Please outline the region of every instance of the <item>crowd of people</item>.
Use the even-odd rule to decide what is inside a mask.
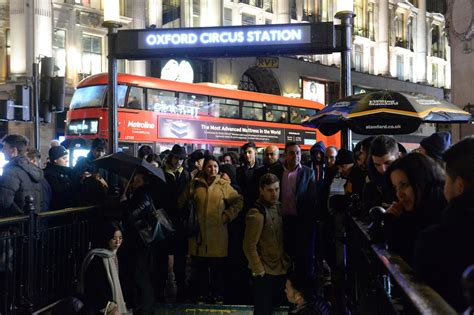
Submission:
[[[121,189],[120,222],[106,222],[98,231],[98,246],[88,254],[83,263],[80,289],[86,303],[95,313],[126,314],[127,308],[134,308],[134,314],[152,314],[154,304],[172,295],[176,302],[247,304],[253,303],[255,314],[272,314],[273,307],[285,302],[284,293],[291,305],[290,314],[329,314],[332,297],[325,294],[318,279],[329,276],[335,260],[333,215],[335,206],[330,196],[341,194],[357,202],[351,204],[351,213],[366,221],[373,220],[371,209],[378,206],[385,209],[382,233],[388,247],[411,265],[419,277],[430,285],[459,312],[467,307],[461,289],[460,278],[464,269],[474,262],[474,253],[460,245],[474,234],[474,138],[466,138],[451,146],[450,133],[439,132],[422,140],[419,149],[409,153],[394,138],[384,135],[363,139],[351,150],[328,147],[322,142],[315,143],[305,161],[299,144],[292,142],[286,143],[283,158],[277,146],[271,145],[263,149],[263,158],[259,159],[256,145],[250,141],[241,147],[241,156],[229,151],[218,158],[208,152],[197,150],[188,154],[183,146],[177,145],[159,154],[146,144],[139,149],[138,157],[163,170],[167,182],[159,181],[147,172],[137,171],[128,185]],[[98,202],[108,193],[107,173],[97,167],[93,161],[105,153],[107,143],[101,139],[94,139],[88,156],[79,160],[74,168],[68,168],[67,150],[59,145],[51,146],[48,156],[49,160],[43,171],[39,166],[39,153],[28,149],[27,139],[18,135],[8,135],[3,140],[3,152],[9,161],[0,180],[0,201],[1,217],[22,213],[25,195],[34,196],[36,208],[42,211],[60,209],[84,203]],[[174,226],[173,232],[147,241],[142,237],[148,221],[158,209],[163,209]],[[87,191],[79,201],[78,192]]]

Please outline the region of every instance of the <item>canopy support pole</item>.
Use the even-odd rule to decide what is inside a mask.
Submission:
[[[341,53],[340,82],[340,98],[344,98],[352,95],[351,63],[352,35],[352,29],[353,25],[352,22],[355,15],[352,11],[341,11],[336,13],[335,18],[340,19],[341,21],[341,44],[342,48]],[[350,129],[345,126],[341,131],[341,148],[352,150],[352,133]]]

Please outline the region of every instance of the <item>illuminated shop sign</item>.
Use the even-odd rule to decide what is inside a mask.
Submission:
[[[311,42],[311,32],[310,25],[299,25],[297,26],[285,26],[266,30],[251,28],[239,28],[230,30],[226,28],[219,30],[198,29],[189,31],[181,29],[177,30],[150,32],[144,32],[139,35],[139,48],[151,49],[177,47],[213,47],[239,45],[245,44],[248,45],[254,45],[277,44],[281,45],[288,44],[306,44]]]
[[[113,54],[118,58],[139,59],[155,57],[162,58],[178,55],[191,57],[208,56],[248,56],[287,54],[296,53],[332,53],[335,48],[335,37],[334,26],[330,21],[320,23],[279,24],[261,25],[187,28],[130,30],[122,30],[117,32],[115,40],[115,48]]]

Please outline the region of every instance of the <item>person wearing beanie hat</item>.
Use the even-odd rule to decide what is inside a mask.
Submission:
[[[72,169],[68,167],[68,152],[65,147],[60,145],[58,146],[51,147],[48,153],[49,157],[49,161],[44,171],[45,178],[51,187],[52,192],[52,196],[49,210],[55,210],[67,208],[76,205],[74,190],[74,178]]]
[[[219,167],[219,171],[221,175],[221,178],[230,181],[231,185],[236,191],[240,193],[240,186],[238,185],[237,178],[237,170],[235,166],[231,164],[221,164]]]
[[[420,145],[419,151],[423,154],[428,156],[438,161],[442,161],[442,154],[450,147],[451,143],[451,134],[448,132],[437,132],[421,140]]]
[[[338,152],[336,158],[335,164],[334,164],[342,178],[346,179],[346,182],[344,186],[344,190],[346,194],[361,193],[358,191],[358,187],[354,187],[353,182],[353,177],[355,177],[354,173],[355,169],[354,165],[355,163],[354,159],[353,152],[344,148],[340,148]],[[356,191],[353,190],[356,189]]]
[[[48,153],[49,157],[49,161],[55,164],[63,166],[67,166],[68,162],[68,153],[65,147],[60,145],[56,146],[51,147]]]

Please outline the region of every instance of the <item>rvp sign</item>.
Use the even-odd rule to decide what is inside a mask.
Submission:
[[[256,63],[257,67],[264,68],[278,68],[279,66],[279,58],[277,57],[257,57],[257,61]]]

